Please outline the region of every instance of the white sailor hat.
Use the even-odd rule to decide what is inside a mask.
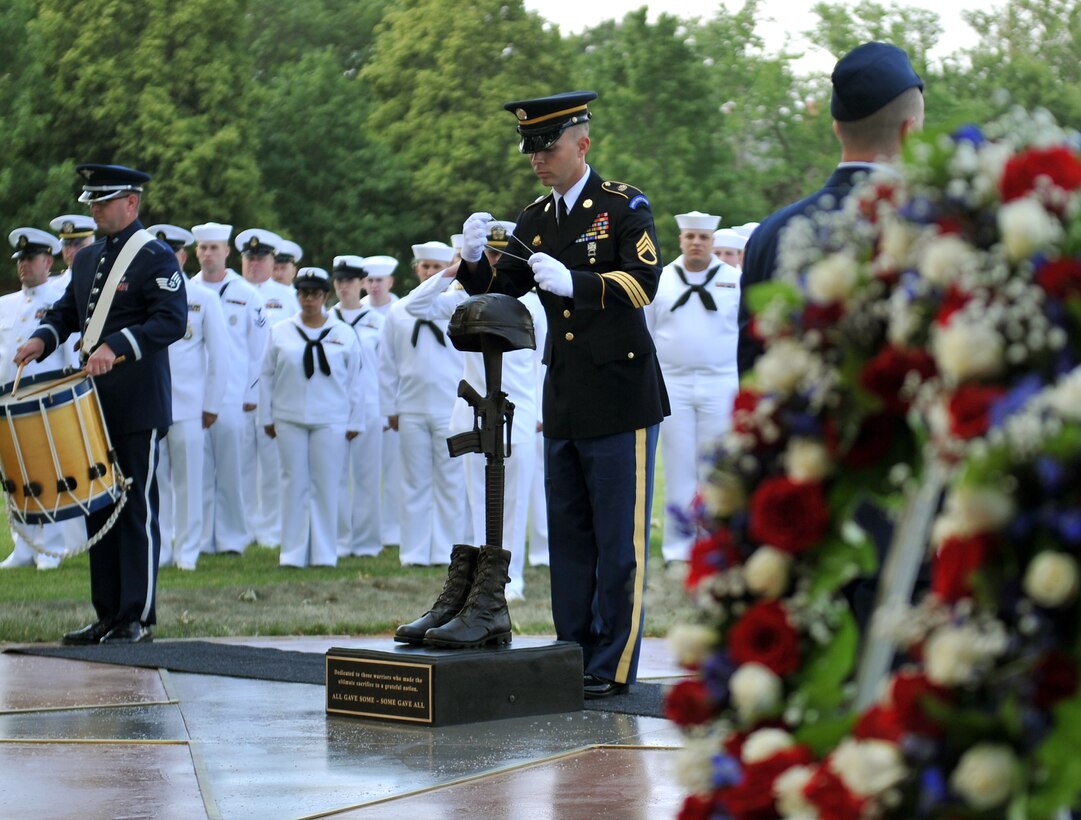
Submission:
[[[516,226],[516,223],[507,221],[496,220],[488,223],[487,228],[486,243],[493,248],[501,250],[507,246]]]
[[[714,231],[717,229],[720,220],[720,216],[712,215],[698,211],[692,211],[687,213],[675,215],[675,219],[680,230],[691,230]]]
[[[263,256],[276,253],[282,242],[281,237],[275,233],[261,228],[249,228],[238,234],[235,240],[236,248],[245,255]]]
[[[364,257],[354,255],[341,255],[334,257],[333,261],[332,274],[334,279],[340,279],[363,278],[367,276]]]
[[[761,223],[755,222],[749,222],[733,228],[735,231],[746,238],[749,238],[754,231],[759,225]]]
[[[452,248],[456,250],[460,251],[463,245],[464,238],[464,234],[457,233],[450,236],[450,243]]]
[[[374,255],[376,256],[365,257],[363,261],[368,278],[379,278],[391,276],[395,270],[398,264],[398,260],[392,256],[384,255]]]
[[[208,222],[193,226],[191,230],[197,242],[228,242],[234,226],[228,224],[213,222]]]
[[[413,254],[415,259],[419,261],[432,261],[448,263],[453,260],[454,253],[454,249],[445,243],[433,240],[428,242],[412,245]]]
[[[329,292],[331,288],[330,280],[330,276],[325,269],[317,267],[304,267],[299,269],[296,276],[293,281],[293,285],[298,291],[302,289],[320,289]]]
[[[170,245],[175,252],[184,247],[189,246],[194,243],[195,239],[194,235],[189,231],[178,226],[163,223],[150,226],[146,230],[158,239],[163,241]]]
[[[93,235],[96,229],[96,224],[93,218],[86,214],[65,214],[50,220],[50,228],[59,234],[60,239],[65,241],[80,239]]]
[[[9,232],[9,242],[16,251],[10,258],[18,259],[24,256],[28,257],[44,253],[55,255],[61,251],[61,243],[56,237],[42,230],[30,227],[21,227]]]
[[[714,232],[713,249],[720,249],[724,248],[728,249],[743,250],[746,244],[747,238],[739,233],[736,229],[728,228],[724,228]]]
[[[143,191],[143,186],[152,179],[149,174],[126,166],[90,163],[77,165],[76,170],[84,179],[83,191],[77,201],[84,203],[104,202],[122,196]]]
[[[295,263],[300,261],[303,256],[303,248],[298,244],[290,240],[282,239],[277,249],[275,260],[278,263],[292,262]]]

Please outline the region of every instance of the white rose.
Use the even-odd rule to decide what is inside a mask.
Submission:
[[[742,747],[741,755],[743,764],[751,764],[760,762],[769,758],[781,751],[795,745],[795,741],[792,735],[783,730],[775,728],[764,728],[751,733],[746,739]]]
[[[902,781],[907,773],[902,754],[896,744],[882,740],[862,740],[847,739],[840,744],[830,756],[830,766],[850,791],[862,797],[871,797],[879,794]]]
[[[826,303],[845,300],[854,290],[859,278],[859,269],[855,259],[850,252],[839,252],[823,258],[809,268],[807,272],[805,288],[808,296],[813,302]]]
[[[728,473],[716,473],[701,485],[700,490],[706,512],[713,518],[725,518],[745,508],[747,501],[746,492],[740,478]]]
[[[754,594],[766,600],[773,600],[778,598],[784,593],[788,586],[792,561],[791,555],[768,545],[755,550],[744,565],[744,576],[748,589]]]
[[[791,393],[812,368],[812,355],[796,341],[789,338],[780,338],[769,344],[765,352],[758,360],[755,366],[755,371],[758,387],[766,393],[774,392],[784,394]]]
[[[1048,394],[1049,402],[1052,409],[1063,418],[1072,421],[1081,421],[1081,368],[1077,368],[1062,378]]]
[[[1010,747],[1000,744],[981,743],[970,748],[962,756],[950,777],[950,786],[970,806],[978,810],[988,810],[1002,805],[1009,799],[1017,784],[1019,766],[1017,758]]]
[[[699,624],[680,623],[673,626],[668,634],[668,644],[677,660],[684,668],[693,669],[698,668],[708,657],[717,642],[717,633],[713,628]]]
[[[815,770],[809,766],[798,765],[791,767],[778,776],[773,782],[773,791],[776,801],[776,807],[781,816],[787,818],[798,818],[802,820],[813,820],[819,816],[816,808],[806,800],[802,791],[813,775]]]
[[[934,338],[933,349],[935,360],[942,375],[954,383],[997,375],[1003,367],[1004,344],[1000,335],[993,327],[969,321],[960,321],[955,318],[944,328],[939,328]]]
[[[1000,530],[1013,520],[1017,508],[1012,496],[998,488],[986,486],[961,485],[951,490],[945,502],[941,517],[955,522],[956,534],[965,535]]]
[[[773,712],[779,704],[782,693],[782,681],[772,670],[759,663],[748,663],[742,665],[734,672],[729,681],[730,699],[740,716],[746,719],[753,719]]]
[[[971,681],[996,657],[1005,650],[1005,640],[1001,632],[983,632],[971,626],[946,625],[935,630],[927,640],[924,647],[924,658],[927,677],[933,683],[951,687],[962,685]]]
[[[822,481],[832,472],[833,464],[826,447],[817,440],[797,437],[790,441],[784,455],[784,461],[788,475],[794,482],[805,483]]]
[[[1052,608],[1061,607],[1073,601],[1077,594],[1079,586],[1079,576],[1077,563],[1073,557],[1066,553],[1054,551],[1043,551],[1036,555],[1027,568],[1023,582],[1024,592],[1041,606]]]
[[[998,224],[1002,239],[1008,258],[1014,261],[1025,259],[1037,251],[1047,249],[1062,238],[1062,227],[1058,219],[1052,215],[1036,200],[1029,196],[1003,204],[998,211]]]
[[[973,247],[957,235],[949,234],[935,237],[924,247],[917,266],[922,277],[935,286],[943,288],[956,281],[963,272],[972,271],[977,267],[978,257]]]
[[[920,234],[919,230],[904,220],[889,218],[883,222],[878,256],[881,263],[897,269],[908,268],[910,255]]]

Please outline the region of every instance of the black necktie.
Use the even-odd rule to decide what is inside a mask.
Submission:
[[[562,225],[566,222],[568,215],[568,211],[565,198],[560,196],[557,209],[557,223]]]
[[[680,296],[672,306],[671,311],[674,311],[687,303],[693,293],[697,293],[700,297],[704,308],[708,311],[716,311],[717,307],[713,296],[705,289],[720,268],[715,268],[708,273],[703,283],[693,285],[689,284],[684,271],[678,266],[673,265],[674,269],[682,282],[688,287]]]
[[[422,326],[426,326],[430,328],[435,337],[438,344],[445,347],[445,342],[444,335],[440,328],[431,320],[416,319],[411,339],[412,346],[416,348],[418,341],[419,333]]]
[[[297,327],[297,331],[306,343],[303,359],[304,371],[307,379],[311,379],[315,371],[314,357],[318,354],[320,371],[326,376],[330,376],[331,370],[321,341],[330,333],[331,328],[327,328],[315,339],[310,339],[302,329]]]

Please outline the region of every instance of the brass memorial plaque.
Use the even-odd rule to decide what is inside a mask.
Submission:
[[[432,667],[428,664],[400,662],[369,658],[336,656],[328,653],[326,657],[326,672],[327,712],[355,716],[431,724],[433,722]]]

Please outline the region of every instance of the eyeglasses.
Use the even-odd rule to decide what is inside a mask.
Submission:
[[[297,290],[298,298],[317,298],[325,296],[326,294],[325,290],[319,289],[302,288]]]

